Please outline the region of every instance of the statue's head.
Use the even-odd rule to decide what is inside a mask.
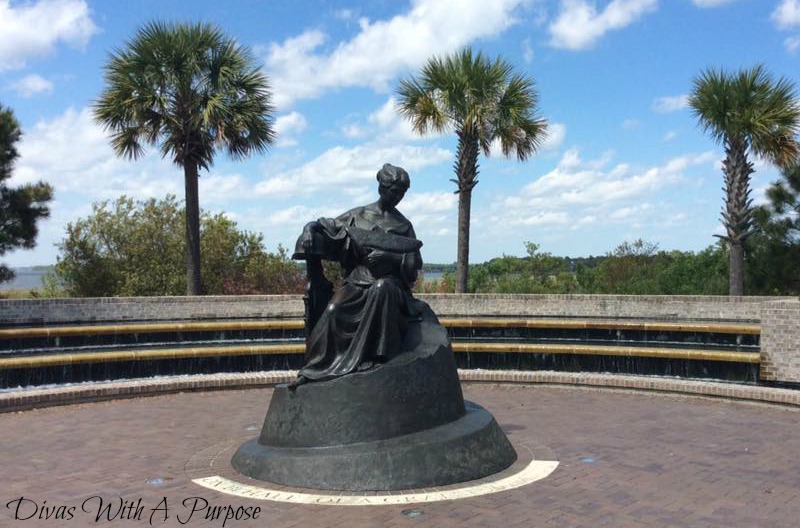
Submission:
[[[410,186],[410,179],[408,173],[402,168],[386,163],[378,172],[376,177],[379,183],[379,193],[381,200],[386,204],[393,207],[397,205],[402,199]]]

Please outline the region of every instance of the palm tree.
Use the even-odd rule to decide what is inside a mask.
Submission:
[[[760,156],[781,167],[789,166],[798,160],[799,148],[795,137],[800,127],[800,112],[793,84],[784,78],[775,81],[762,65],[734,73],[711,69],[705,70],[693,82],[693,89],[689,99],[689,104],[700,125],[715,141],[724,145],[726,155],[723,165],[725,201],[721,217],[727,234],[719,236],[727,243],[729,250],[729,295],[744,295],[744,243],[753,232],[753,209],[750,194],[750,179],[754,169],[749,156]]]
[[[175,164],[183,168],[185,181],[187,262],[187,295],[202,294],[200,266],[198,172],[211,166],[217,149],[223,149],[236,160],[257,151],[264,152],[275,137],[273,126],[271,96],[266,78],[256,65],[249,51],[210,24],[165,23],[153,22],[141,28],[125,48],[112,53],[105,67],[106,87],[93,107],[95,119],[112,132],[111,144],[118,155],[134,159],[144,154],[143,144],[160,145],[162,157],[170,156]]]
[[[480,53],[474,55],[471,49],[467,48],[449,56],[431,58],[422,69],[418,77],[401,81],[398,90],[398,109],[403,116],[410,120],[416,132],[421,134],[454,130],[458,138],[457,154],[454,168],[459,199],[458,240],[456,272],[456,293],[466,293],[468,278],[469,240],[471,193],[477,182],[479,152],[489,155],[493,141],[497,141],[504,156],[516,155],[518,160],[524,161],[537,150],[546,134],[546,122],[533,116],[537,109],[538,97],[533,80],[515,72],[509,63],[497,57],[493,62]]]

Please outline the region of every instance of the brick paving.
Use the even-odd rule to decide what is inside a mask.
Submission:
[[[79,526],[150,526],[150,515],[166,496],[169,518],[164,522],[163,506],[153,514],[152,526],[223,526],[223,519],[205,520],[201,511],[189,519],[181,501],[199,496],[213,506],[260,507],[259,519],[226,521],[225,527],[449,527],[594,527],[779,528],[799,526],[800,506],[800,409],[788,407],[663,394],[545,386],[466,384],[465,395],[491,411],[516,445],[531,445],[561,461],[550,477],[515,490],[467,499],[404,506],[346,507],[290,504],[248,500],[221,494],[194,485],[185,469],[191,458],[215,445],[239,441],[258,432],[272,390],[263,388],[176,394],[57,407],[0,415],[3,448],[0,452],[0,527]],[[95,520],[94,513],[81,512],[81,505],[93,495],[118,504],[121,497],[133,504],[128,517],[136,517],[135,507],[141,498],[142,513],[139,519]],[[39,514],[27,520],[16,520],[6,504],[21,497],[36,502]],[[71,509],[72,519],[54,519],[60,505]],[[33,513],[32,503],[25,502],[21,516]],[[99,499],[90,499],[86,506],[96,510]]]

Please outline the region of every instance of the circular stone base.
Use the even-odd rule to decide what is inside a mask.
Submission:
[[[270,447],[260,444],[254,439],[243,444],[232,458],[232,465],[241,473],[256,479],[297,487],[334,490],[365,491],[383,491],[440,486],[477,479],[500,471],[510,466],[516,459],[516,452],[490,413],[474,403],[466,402],[467,413],[460,419],[431,429],[384,440],[335,446],[296,448]]]

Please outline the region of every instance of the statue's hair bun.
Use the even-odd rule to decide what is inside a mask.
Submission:
[[[403,168],[386,163],[377,173],[376,178],[381,185],[392,186],[399,184],[404,185],[406,187],[410,186],[410,179],[408,173]]]

